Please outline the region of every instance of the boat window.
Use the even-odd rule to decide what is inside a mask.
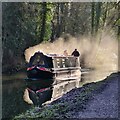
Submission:
[[[68,57],[64,58],[60,57],[62,58],[54,58],[54,67],[56,68],[60,68],[71,67],[75,67],[79,66],[79,59],[75,57]]]
[[[43,53],[36,53],[32,56],[31,57],[28,65],[29,67],[34,66],[42,66],[48,68],[52,68],[53,67],[52,58],[50,57],[45,56]]]
[[[43,65],[41,66],[45,65],[45,63],[43,59],[39,56],[38,55],[34,61],[33,60],[33,65],[39,65],[37,66],[41,65]]]

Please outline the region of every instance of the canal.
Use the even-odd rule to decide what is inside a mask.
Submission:
[[[31,108],[31,105],[26,103],[23,99],[24,92],[26,88],[26,85],[24,80],[26,77],[26,73],[18,73],[14,75],[3,75],[2,80],[2,118],[5,119],[14,117],[14,116],[26,111],[27,109]],[[81,79],[73,80],[69,80],[60,82],[54,85],[53,93],[53,97],[52,100],[54,100],[66,93],[72,89],[76,87],[81,87],[83,84],[92,82],[96,82],[102,80],[108,76],[115,71],[101,71],[85,69],[82,69]]]

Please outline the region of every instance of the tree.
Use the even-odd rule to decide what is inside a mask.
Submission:
[[[101,10],[102,2],[97,2],[96,5],[97,3],[96,8],[96,19],[95,24],[96,22],[95,27],[95,31],[98,32],[100,19],[101,15]]]
[[[40,37],[40,41],[43,41],[44,39],[46,27],[46,22],[47,8],[47,4],[48,3],[44,2],[42,4],[42,19],[41,28]]]
[[[91,33],[93,36],[94,32],[94,21],[95,17],[94,19],[95,15],[95,4],[96,3],[92,2],[91,13]]]

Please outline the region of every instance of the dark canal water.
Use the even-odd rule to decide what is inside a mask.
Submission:
[[[17,115],[21,113],[26,111],[27,109],[31,108],[32,105],[27,104],[23,99],[24,89],[25,91],[26,85],[24,80],[26,77],[26,73],[18,73],[16,74],[11,76],[3,75],[2,79],[2,118],[8,119],[8,118],[10,119],[16,115]],[[110,72],[106,71],[102,72],[98,71],[91,71],[88,69],[83,69],[82,72],[81,79],[77,80],[70,80],[62,82],[60,82],[57,86],[56,84],[53,90],[53,98],[58,98],[60,95],[64,94],[72,89],[76,87],[79,87],[86,83],[90,82],[103,80],[105,77],[110,75],[113,71]]]
[[[23,101],[23,95],[25,87],[24,79],[22,78],[25,78],[25,74],[21,73],[19,74],[18,74],[10,76],[3,76],[2,79],[2,118],[5,119],[3,118],[8,119],[9,117],[9,119],[19,113],[23,112],[28,109],[29,109],[30,105],[29,105]]]

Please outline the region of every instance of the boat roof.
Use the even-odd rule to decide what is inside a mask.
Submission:
[[[64,58],[68,57],[66,58],[71,57],[75,57],[70,55],[67,56],[59,54],[57,54],[51,53],[47,54],[39,51],[34,54],[43,54],[45,56],[53,58],[61,58],[61,57],[63,58],[66,57]]]
[[[43,54],[46,55],[48,57],[56,58],[57,57],[58,58],[63,57],[61,58],[66,57],[64,58],[69,57],[75,57],[70,55],[67,56],[59,54]]]

